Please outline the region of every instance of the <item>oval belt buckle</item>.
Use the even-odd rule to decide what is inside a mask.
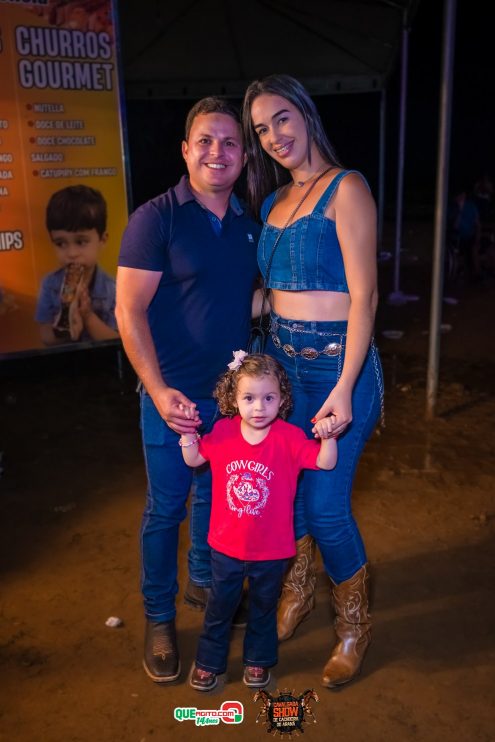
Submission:
[[[341,344],[339,343],[334,342],[327,344],[324,348],[322,352],[327,355],[330,356],[337,355],[341,350]]]
[[[315,349],[311,347],[305,347],[300,351],[300,355],[304,358],[308,360],[312,360],[316,359],[319,355],[319,352]]]
[[[289,344],[285,344],[281,347],[287,355],[292,358],[296,356],[296,352],[293,346]]]

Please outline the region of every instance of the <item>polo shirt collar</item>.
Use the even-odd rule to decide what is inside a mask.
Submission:
[[[196,200],[189,186],[189,179],[187,175],[183,175],[178,183],[174,188],[174,190],[179,206],[181,206],[189,202]],[[236,195],[232,192],[229,202],[230,207],[236,216],[243,215],[244,211]]]

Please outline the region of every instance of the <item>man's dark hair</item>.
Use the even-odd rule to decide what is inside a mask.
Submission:
[[[54,193],[47,204],[46,213],[46,227],[48,231],[57,230],[65,230],[71,232],[85,230],[96,229],[100,237],[105,233],[107,222],[107,208],[105,199],[99,191],[84,185],[77,185],[64,188]]]
[[[228,115],[232,117],[240,127],[240,114],[237,108],[224,98],[217,96],[211,96],[199,100],[189,111],[186,119],[185,130],[185,141],[188,141],[193,122],[196,116],[216,113]]]

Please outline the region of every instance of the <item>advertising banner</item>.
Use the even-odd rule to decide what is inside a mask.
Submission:
[[[106,341],[118,338],[115,322],[115,276],[120,239],[128,218],[124,148],[116,38],[115,0],[37,0],[32,2],[0,0],[0,356],[77,343]]]

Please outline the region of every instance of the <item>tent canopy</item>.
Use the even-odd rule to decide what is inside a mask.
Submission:
[[[395,65],[404,23],[410,24],[420,0],[186,0],[146,3],[141,0],[127,0],[120,6],[122,51],[126,94],[129,99],[194,99],[213,94],[220,94],[235,98],[242,97],[247,86],[252,80],[273,73],[286,73],[297,77],[313,95],[382,91]]]

